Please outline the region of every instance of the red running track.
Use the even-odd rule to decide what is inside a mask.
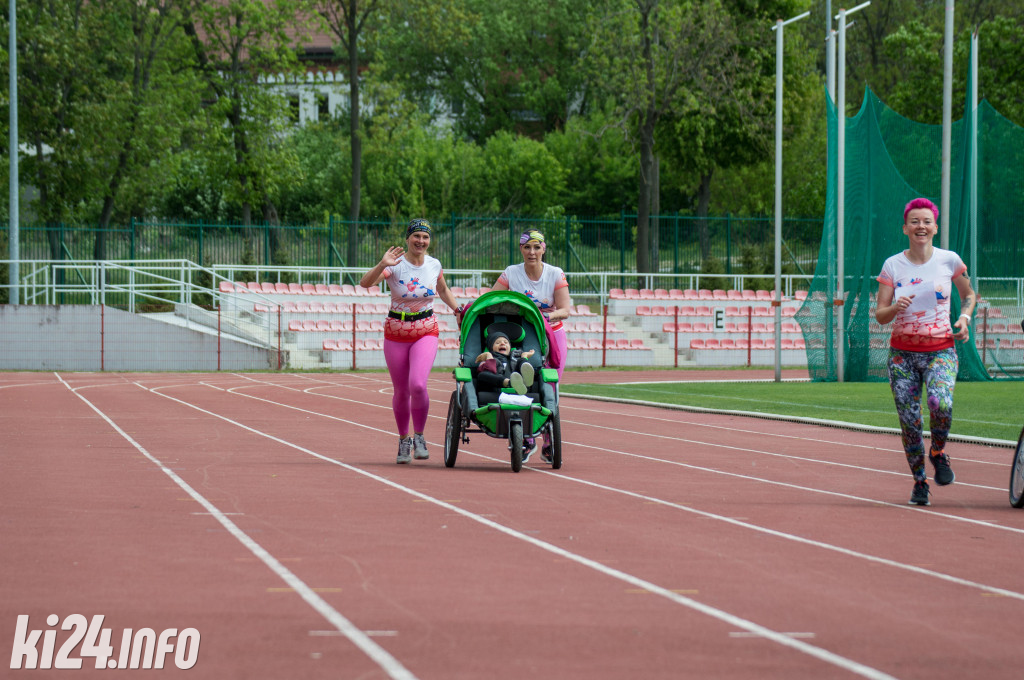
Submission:
[[[125,629],[196,630],[202,637],[190,678],[394,678],[450,679],[577,678],[909,679],[1020,678],[1024,662],[1018,627],[1024,605],[1024,514],[1007,505],[1008,449],[961,444],[951,447],[957,484],[934,491],[930,509],[907,506],[911,484],[897,436],[562,398],[564,466],[559,472],[532,460],[520,474],[511,473],[504,442],[478,434],[462,447],[454,470],[442,466],[445,407],[455,383],[443,372],[432,377],[431,460],[399,467],[386,374],[82,374],[0,373],[3,472],[0,476],[0,658],[11,659],[19,615],[29,615],[27,629],[49,631],[58,650],[72,634],[46,621],[104,615],[116,661]],[[87,657],[81,670],[7,670],[2,677],[109,677]],[[171,652],[157,674],[180,674]]]

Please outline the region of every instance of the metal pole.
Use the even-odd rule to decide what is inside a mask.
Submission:
[[[17,78],[17,47],[16,0],[9,0],[9,141],[10,158],[9,163],[9,251],[8,258],[11,262],[9,266],[9,303],[13,305],[19,304],[19,281],[20,277],[19,264],[20,259],[19,248],[19,171],[18,167],[19,155]]]
[[[780,19],[773,28],[776,32],[776,90],[775,135],[775,242],[774,260],[775,280],[775,296],[772,302],[775,312],[775,335],[776,341],[774,366],[776,382],[781,382],[781,281],[782,207],[782,165],[783,89],[783,63],[784,29],[785,25],[809,16],[810,12],[806,12],[800,15],[784,21]]]
[[[940,236],[941,248],[949,249],[950,164],[951,154],[952,61],[954,20],[954,0],[948,0],[945,6],[944,74],[943,85],[942,154],[940,217],[941,232]]]
[[[837,238],[836,246],[837,260],[837,274],[836,297],[834,304],[837,308],[837,382],[844,382],[845,366],[844,359],[845,349],[845,316],[843,307],[845,299],[844,289],[845,225],[845,141],[846,123],[845,98],[846,16],[871,4],[866,2],[850,10],[841,9],[837,18],[839,22],[838,49],[837,118]]]
[[[831,101],[835,104],[836,98],[836,31],[831,29],[831,35],[826,40],[826,81],[827,91]]]
[[[970,212],[969,216],[970,230],[970,268],[969,272],[974,278],[974,288],[980,298],[979,283],[978,238],[978,218],[977,214],[978,198],[977,166],[978,160],[978,62],[979,36],[977,30],[972,34],[971,49],[971,115],[970,119],[971,123],[970,190]]]

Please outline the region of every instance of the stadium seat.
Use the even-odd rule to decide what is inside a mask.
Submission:
[[[720,342],[720,347],[723,349],[736,349],[735,341],[732,339],[722,339]]]
[[[655,295],[653,289],[639,289],[639,295],[640,299],[651,300],[655,299]]]
[[[596,313],[590,311],[589,305],[581,304],[577,306],[577,311],[579,315],[586,316],[596,316]]]
[[[291,320],[288,325],[288,331],[303,331],[302,326],[300,320]]]
[[[465,288],[465,293],[467,297],[476,299],[475,298],[479,297],[480,293],[479,289],[476,287],[469,286]]]
[[[639,338],[635,338],[630,341],[630,347],[633,349],[646,349],[643,339]]]
[[[701,298],[697,290],[693,289],[684,289],[683,292],[684,299],[691,300],[696,300]]]
[[[317,295],[329,295],[330,293],[329,287],[325,284],[321,283],[313,284]]]
[[[287,283],[277,282],[275,285],[275,292],[278,294],[289,294],[289,288]]]
[[[693,332],[698,333],[710,332],[713,330],[707,323],[701,322],[694,322],[693,325]]]
[[[625,298],[628,299],[640,299],[640,293],[638,289],[628,288],[624,290]]]
[[[671,296],[668,290],[659,288],[654,290],[655,298],[660,300],[664,300],[671,299]]]
[[[670,289],[669,291],[670,299],[677,300],[685,299],[684,292],[680,289]]]
[[[330,322],[326,320],[317,320],[315,323],[315,330],[325,332],[330,330]]]
[[[236,292],[236,286],[231,282],[226,280],[222,280],[219,284],[219,291],[223,293],[229,293]]]
[[[745,350],[749,349],[749,345],[747,339],[743,338],[735,339],[735,348],[738,349]]]
[[[712,291],[713,299],[718,300],[728,300],[729,298],[727,292],[723,289],[716,289]]]
[[[703,300],[714,300],[714,295],[711,290],[703,289],[698,289],[697,294],[698,292],[698,299]]]
[[[250,292],[258,293],[262,293],[262,289],[261,285],[257,282],[249,282],[246,284],[249,291]]]
[[[690,340],[690,349],[705,349],[705,341],[702,339],[696,338]]]
[[[757,300],[757,295],[755,291],[751,289],[744,289],[742,292],[742,298],[745,300]]]
[[[635,310],[635,314],[639,316],[647,316],[651,315],[651,308],[646,305],[638,305]]]
[[[615,345],[617,349],[631,349],[629,340],[624,338],[620,338],[615,341]]]
[[[671,314],[671,312],[661,305],[651,306],[650,313],[653,316],[666,316]]]
[[[614,299],[625,299],[625,294],[623,290],[618,288],[613,288],[609,290],[609,298]]]
[[[343,295],[348,296],[355,296],[356,294],[354,285],[349,284],[341,284]]]
[[[322,344],[323,350],[328,351],[333,351],[338,350],[337,341],[332,339],[325,339]]]
[[[314,320],[303,320],[301,323],[301,331],[313,331],[317,330],[316,325],[317,322]]]
[[[330,295],[339,296],[344,294],[343,290],[340,284],[328,284],[328,290]]]
[[[593,339],[587,341],[587,349],[596,349],[598,350],[602,349],[602,344],[600,340]]]
[[[785,338],[781,340],[780,348],[784,350],[790,349],[794,349],[795,344],[793,339],[785,339]]]
[[[694,332],[693,324],[689,322],[681,322],[676,325],[677,332],[684,333],[690,333]]]
[[[701,317],[710,317],[712,313],[710,306],[699,306],[695,308],[695,315]]]
[[[662,333],[676,333],[677,328],[675,323],[670,322],[662,324]]]
[[[296,295],[300,295],[305,294],[300,284],[296,283],[289,283],[288,286],[289,290],[289,294]]]
[[[351,339],[347,338],[341,338],[336,341],[337,345],[337,349],[340,351],[350,351],[353,349],[353,345]]]
[[[719,340],[713,338],[705,339],[705,349],[721,349]]]
[[[756,298],[759,300],[772,300],[772,292],[765,290],[756,290]]]
[[[743,300],[743,294],[741,290],[730,289],[726,291],[729,300]]]
[[[802,301],[806,300],[808,293],[806,290],[798,290],[793,293],[796,300]]]

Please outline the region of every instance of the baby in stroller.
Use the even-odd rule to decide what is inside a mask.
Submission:
[[[477,373],[474,382],[480,403],[491,403],[498,402],[503,388],[511,387],[517,395],[525,395],[534,382],[535,369],[528,360],[534,353],[533,349],[523,352],[513,349],[507,334],[498,330],[491,333],[487,339],[490,351],[485,351],[476,357]]]

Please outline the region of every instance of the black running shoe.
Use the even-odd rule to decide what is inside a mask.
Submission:
[[[919,505],[926,506],[930,505],[929,496],[929,485],[924,481],[916,481],[914,487],[909,503]]]
[[[952,484],[955,479],[955,475],[952,470],[950,465],[948,456],[944,453],[928,455],[934,470],[934,481],[941,486]]]

